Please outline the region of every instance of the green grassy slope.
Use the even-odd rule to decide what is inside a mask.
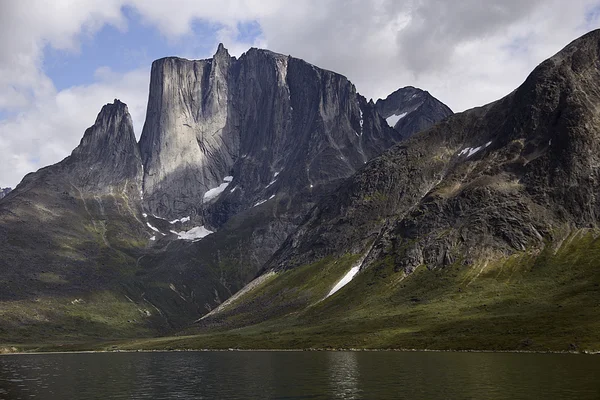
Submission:
[[[351,266],[356,258],[348,256],[338,260],[324,260],[315,264],[280,273],[238,300],[223,312],[223,325],[216,316],[209,327],[189,329],[183,336],[119,343],[118,348],[137,349],[203,348],[394,348],[559,351],[600,349],[600,240],[594,232],[580,231],[572,235],[557,248],[550,246],[536,254],[525,252],[498,261],[469,266],[453,265],[444,269],[430,270],[423,266],[408,276],[396,270],[391,260],[384,260],[357,275],[351,283],[329,298],[322,300],[334,284]],[[247,326],[251,320],[260,322]]]

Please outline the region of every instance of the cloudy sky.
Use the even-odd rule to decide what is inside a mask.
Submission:
[[[474,0],[259,0],[1,0],[0,7],[0,187],[16,185],[25,174],[62,159],[77,145],[85,129],[92,124],[102,105],[118,98],[128,104],[138,137],[142,129],[148,92],[149,68],[153,59],[171,55],[193,58],[210,58],[220,41],[237,57],[252,45],[291,55],[348,76],[365,97],[377,99],[405,85],[417,86],[429,91],[457,112],[495,100],[509,93],[522,82],[534,67],[582,34],[600,26],[600,0],[507,0],[495,2]]]

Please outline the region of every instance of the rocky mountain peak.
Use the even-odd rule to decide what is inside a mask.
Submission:
[[[127,105],[116,98],[113,103],[110,103],[103,106],[95,121],[94,125],[86,130],[79,146],[73,151],[73,155],[90,154],[96,153],[104,147],[110,146],[111,150],[115,150],[114,146],[120,144],[118,143],[135,141],[135,137],[131,117],[128,111]]]
[[[74,149],[69,162],[78,166],[71,169],[75,176],[81,177],[82,183],[87,181],[93,186],[97,185],[101,187],[109,184],[120,184],[123,180],[139,176],[141,180],[142,165],[138,146],[134,132],[132,121],[126,104],[117,99],[112,103],[104,105],[98,115],[94,124],[86,130],[79,146]]]
[[[213,55],[213,59],[216,59],[221,57],[225,57],[229,58],[230,56],[229,52],[228,51],[224,46],[223,43],[219,43],[217,50],[214,56]]]
[[[452,110],[444,104],[435,98],[428,92],[412,86],[406,86],[395,91],[384,99],[378,99],[376,105],[378,112],[388,123],[393,128],[409,136],[413,134],[429,127],[448,116],[453,114]]]
[[[146,123],[140,140],[140,147],[145,168],[144,187],[146,207],[149,212],[167,218],[207,215],[206,209],[221,199],[228,198],[227,205],[219,206],[219,224],[232,214],[274,198],[277,192],[305,190],[349,176],[368,160],[396,142],[402,136],[381,122],[376,111],[356,92],[354,85],[341,75],[320,69],[301,60],[260,49],[251,49],[238,59],[231,57],[221,43],[214,57],[208,60],[162,59],[153,64]],[[224,185],[224,179],[228,177],[230,190],[220,192],[223,196],[213,197],[211,191]]]

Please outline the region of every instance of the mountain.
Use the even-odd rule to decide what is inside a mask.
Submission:
[[[408,137],[432,126],[453,114],[450,108],[432,96],[426,91],[409,86],[399,89],[391,94],[385,99],[379,99],[376,103],[376,108],[379,113],[388,123],[391,126]]]
[[[138,144],[126,105],[118,100],[103,107],[93,126],[86,131],[78,147],[63,161],[30,174],[0,203],[0,268],[2,278],[0,337],[8,341],[82,340],[150,336],[179,329],[208,313],[253,279],[263,265],[302,222],[309,210],[323,197],[376,156],[410,134],[389,127],[372,102],[367,102],[344,76],[321,69],[299,59],[253,48],[236,60],[221,44],[212,59],[194,61],[171,57],[155,61],[152,66],[146,121]]]
[[[12,189],[9,187],[5,188],[0,188],[0,199],[4,198]]]
[[[140,147],[145,166],[144,185],[145,206],[150,213],[169,219],[186,217],[217,227],[234,215],[276,194],[294,192],[305,192],[350,176],[368,160],[399,140],[401,135],[387,126],[378,116],[376,108],[357,93],[355,88],[344,76],[317,68],[301,60],[259,49],[251,49],[238,59],[232,56],[220,45],[213,59],[195,61],[173,58],[160,59],[153,63],[147,117],[140,141]]]
[[[597,350],[600,346],[600,287],[599,242],[600,134],[597,111],[600,106],[600,30],[585,35],[536,68],[519,88],[499,101],[455,115],[397,145],[371,161],[318,203],[262,270],[262,275],[216,310],[199,321],[200,337],[180,341],[180,345],[191,346],[203,339],[203,346],[231,343],[244,347],[369,347],[467,349]],[[406,112],[391,106],[381,116]],[[387,103],[377,102],[383,110]]]

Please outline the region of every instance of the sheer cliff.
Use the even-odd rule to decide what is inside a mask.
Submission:
[[[146,123],[139,143],[145,167],[144,184],[145,205],[150,213],[168,219],[189,216],[195,221],[208,223],[216,227],[226,222],[229,217],[277,194],[307,191],[348,177],[367,161],[402,138],[401,134],[390,128],[379,116],[375,107],[357,93],[354,85],[341,75],[317,68],[299,59],[253,48],[238,59],[230,56],[221,44],[212,59],[195,61],[173,58],[157,60],[153,64]],[[228,189],[209,195],[225,183]]]

